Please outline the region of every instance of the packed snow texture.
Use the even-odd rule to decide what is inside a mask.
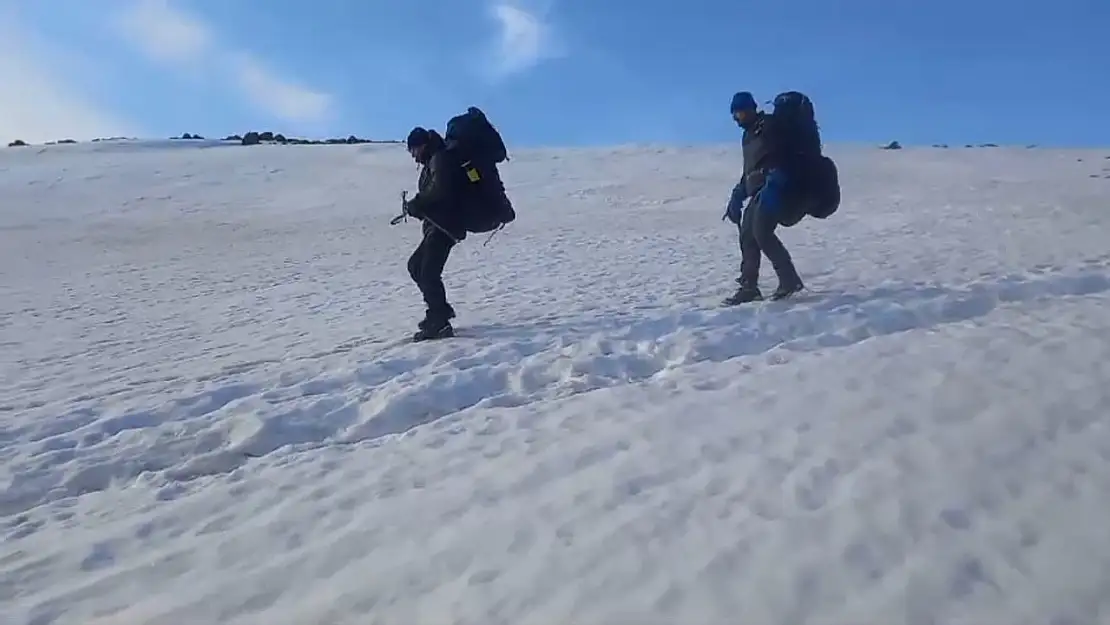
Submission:
[[[810,289],[794,302],[724,308],[738,269],[737,230],[719,217],[741,163],[736,146],[521,151],[502,169],[520,218],[488,243],[474,234],[453,253],[446,277],[460,338],[428,344],[404,344],[424,310],[404,265],[420,234],[416,222],[389,227],[402,188],[414,189],[417,170],[402,149],[392,146],[290,147],[124,142],[0,151],[0,623],[25,625],[728,623],[778,624],[931,623],[1081,624],[1110,623],[1110,303],[1110,161],[1097,151],[832,148],[842,173],[844,204],[838,214],[781,231]],[[763,288],[776,285],[765,263]]]

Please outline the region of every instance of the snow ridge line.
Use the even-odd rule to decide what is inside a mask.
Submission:
[[[828,292],[800,296],[799,301],[771,302],[738,307],[672,311],[664,315],[632,320],[574,319],[537,326],[543,334],[511,346],[494,341],[519,335],[521,326],[496,324],[472,328],[471,333],[482,338],[462,345],[448,344],[429,355],[424,364],[375,386],[388,400],[374,403],[377,410],[338,440],[346,442],[363,442],[403,432],[436,419],[411,421],[413,415],[434,413],[426,398],[444,394],[445,386],[501,391],[473,393],[472,401],[460,400],[453,406],[440,405],[442,416],[472,408],[516,407],[627,383],[639,383],[678,367],[762,355],[775,351],[812,351],[855,344],[868,338],[976,319],[1006,304],[1027,304],[1069,296],[1081,296],[1110,291],[1110,277],[1104,269],[1109,263],[1102,258],[1080,272],[986,278],[959,289],[927,284],[887,285],[857,292]],[[363,379],[382,380],[381,371],[416,365],[409,347],[396,348],[397,357],[382,359],[358,370]]]
[[[30,455],[11,457],[9,471],[13,477],[0,494],[0,517],[17,515],[54,501],[96,492],[140,477],[160,484],[169,498],[179,492],[184,481],[231,473],[255,457],[289,462],[288,454],[336,444],[381,444],[391,437],[472,409],[514,408],[626,384],[644,383],[683,366],[765,355],[774,363],[790,351],[811,351],[848,346],[872,337],[972,320],[1007,305],[1029,305],[1061,297],[1090,295],[1110,291],[1109,257],[1086,261],[1081,269],[1038,268],[1025,275],[988,276],[959,288],[922,284],[892,284],[855,292],[826,292],[805,300],[726,308],[672,310],[650,317],[635,314],[615,319],[567,319],[533,323],[474,326],[467,330],[474,338],[439,343],[381,348],[371,356],[375,361],[344,371],[329,371],[276,386],[270,381],[227,381],[204,393],[171,401],[152,409],[111,416],[90,409],[58,416],[55,424],[27,440],[40,443]],[[4,438],[15,441],[21,433],[9,431]]]

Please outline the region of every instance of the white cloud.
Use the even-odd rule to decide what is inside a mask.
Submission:
[[[276,74],[247,52],[222,45],[211,26],[199,18],[171,5],[170,0],[136,0],[118,21],[120,32],[139,50],[152,60],[187,71],[198,72],[203,77],[224,80],[259,110],[289,122],[313,123],[323,121],[331,111],[332,96],[297,84]]]
[[[83,96],[60,76],[59,66],[64,64],[62,55],[26,33],[10,10],[0,13],[0,84],[6,85],[0,92],[0,142],[4,145],[17,139],[32,143],[71,138],[77,140],[85,140],[102,137],[138,134],[134,126],[102,110]]]
[[[244,94],[253,100],[257,105],[268,108],[278,116],[286,119],[301,120],[318,120],[326,116],[330,108],[332,100],[331,96],[283,80],[260,66],[258,62],[248,56],[240,56],[233,65],[238,82]]]
[[[173,63],[190,63],[199,62],[214,49],[215,43],[210,28],[203,22],[170,6],[167,0],[139,0],[120,16],[118,24],[122,33],[130,39],[137,47],[154,60]]]
[[[538,11],[528,11],[514,3],[498,2],[492,6],[493,17],[498,21],[499,28],[494,53],[494,60],[492,69],[495,79],[519,73],[530,69],[544,60],[556,57],[561,53],[551,25],[546,22]]]

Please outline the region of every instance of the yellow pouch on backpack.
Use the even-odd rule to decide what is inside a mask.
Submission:
[[[476,168],[472,167],[469,161],[462,165],[466,173],[468,179],[471,183],[475,183],[480,182],[481,178],[480,174]]]

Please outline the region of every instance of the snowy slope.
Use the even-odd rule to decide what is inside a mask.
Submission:
[[[740,162],[735,146],[522,152],[503,170],[521,219],[486,246],[474,235],[451,258],[447,281],[462,338],[433,344],[400,345],[423,312],[404,265],[419,235],[416,223],[388,227],[401,188],[413,189],[417,171],[397,146],[302,147],[111,143],[0,151],[0,624],[640,623],[1109,623],[1110,613],[1110,163],[1101,151],[838,149],[846,203],[829,221],[808,220],[782,233],[812,291],[794,303],[723,309],[738,268],[735,228],[718,220]]]

